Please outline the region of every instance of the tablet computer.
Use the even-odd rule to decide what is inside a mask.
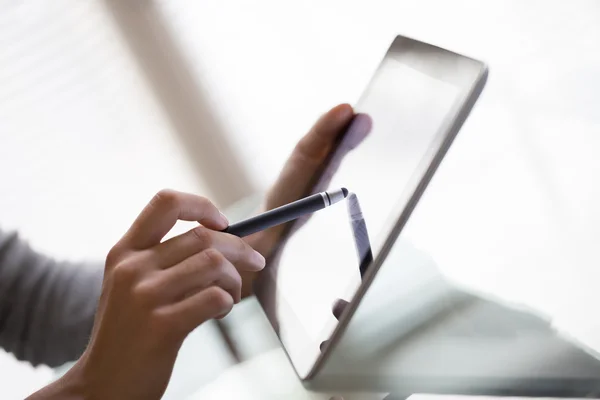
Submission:
[[[340,203],[293,224],[278,250],[256,283],[255,293],[299,377],[306,381],[313,380],[342,336],[357,307],[368,290],[412,212],[481,92],[487,79],[487,68],[483,62],[410,38],[399,36],[392,43],[355,108],[358,114],[342,138],[312,192],[345,186],[355,194],[354,203],[360,202],[360,213],[349,202],[347,207]],[[339,321],[331,313],[332,306],[339,297],[350,302]],[[362,221],[368,233],[365,239],[356,228],[355,221]]]
[[[413,212],[437,168],[485,84],[488,69],[480,62],[434,46],[399,36],[393,43],[355,109],[370,116],[359,115],[345,135],[335,156],[324,173],[322,183],[327,182],[335,167],[339,168],[328,187],[345,186],[356,194],[354,201],[299,223],[283,246],[278,266],[281,278],[269,281],[279,303],[262,303],[279,324],[279,336],[290,359],[306,386],[322,391],[393,392],[399,399],[417,393],[495,396],[597,398],[600,394],[600,364],[598,353],[558,329],[552,319],[513,294],[490,290],[494,277],[475,279],[466,276],[488,271],[483,264],[480,271],[468,271],[452,266],[440,265],[427,253],[427,243],[412,241],[411,229],[421,216]],[[339,298],[350,301],[338,322],[331,314],[331,305]],[[469,247],[457,236],[446,239],[457,246]]]

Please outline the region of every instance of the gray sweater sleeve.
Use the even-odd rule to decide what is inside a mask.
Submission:
[[[8,234],[0,230],[0,347],[14,354],[17,359],[29,361],[33,365],[45,364],[54,367],[76,360],[82,353],[87,345],[93,324],[98,299],[100,295],[103,273],[103,265],[80,265],[57,261],[34,251],[15,234]]]

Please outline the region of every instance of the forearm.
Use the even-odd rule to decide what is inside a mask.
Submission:
[[[28,361],[34,365],[45,364],[54,367],[76,359],[84,352],[93,325],[94,317],[102,281],[102,265],[89,266],[62,263],[37,253],[15,235],[8,235],[0,231],[0,347],[14,354],[17,359]]]

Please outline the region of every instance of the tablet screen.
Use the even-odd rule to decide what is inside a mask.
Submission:
[[[372,253],[376,258],[406,204],[407,195],[415,191],[416,185],[431,162],[431,153],[437,151],[449,124],[455,116],[467,89],[425,73],[404,62],[391,51],[382,62],[356,108],[360,114],[352,123],[338,150],[329,170],[324,173],[324,181],[337,168],[330,183],[318,190],[337,189],[344,186],[356,195],[369,234]],[[341,202],[316,213],[306,220],[298,221],[290,236],[264,274],[266,285],[275,289],[269,294],[259,291],[259,298],[291,360],[300,375],[306,374],[319,355],[321,343],[329,338],[338,323],[332,314],[332,305],[339,298],[350,301],[361,283],[359,248],[365,248],[365,243],[357,243],[349,215],[354,212],[347,202]]]

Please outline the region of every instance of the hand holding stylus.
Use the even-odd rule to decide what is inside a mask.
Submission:
[[[118,399],[160,399],[169,381],[177,354],[187,334],[208,319],[221,317],[229,312],[234,303],[239,300],[242,286],[249,295],[253,277],[264,265],[264,257],[271,254],[285,229],[284,223],[243,238],[218,231],[226,229],[229,224],[208,200],[195,196],[164,190],[151,201],[127,233],[111,251],[107,258],[101,296],[89,344],[82,356],[66,374],[30,397],[37,400],[92,397]],[[272,210],[309,194],[322,166],[342,133],[346,130],[354,115],[350,105],[340,105],[327,112],[299,142],[290,156],[276,182],[268,192],[262,210]],[[203,225],[170,240],[161,241],[178,218],[198,221]]]
[[[58,384],[49,387],[31,398],[52,398],[53,391],[69,388],[71,396],[62,395],[55,398],[158,399],[166,389],[179,348],[189,333],[207,320],[225,316],[241,298],[242,281],[240,271],[258,272],[265,266],[265,258],[240,238],[219,231],[227,227],[228,221],[208,199],[199,196],[164,189],[151,200],[119,242],[112,248],[106,260],[102,290],[95,322],[88,347],[83,355]],[[163,241],[164,236],[170,231],[178,220],[198,221],[201,225],[185,233]]]

